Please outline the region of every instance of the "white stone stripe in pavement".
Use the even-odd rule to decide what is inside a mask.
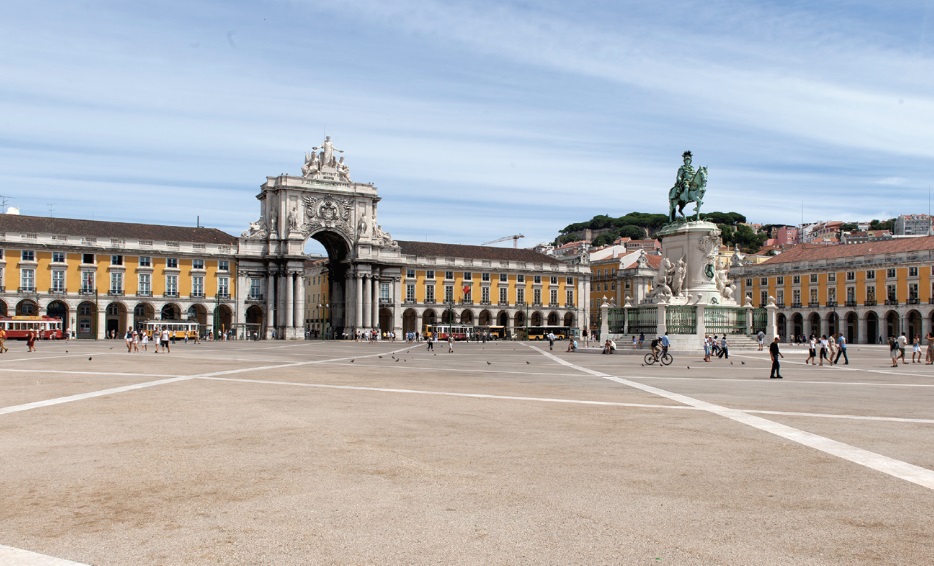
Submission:
[[[196,375],[182,376],[154,381],[135,384],[51,399],[19,405],[0,408],[0,415],[8,414],[104,396],[119,393],[199,378],[238,374],[249,372],[328,363],[343,360],[354,360],[352,356],[342,358],[325,360],[315,360],[282,364],[226,370]],[[382,353],[374,353],[363,356],[355,356],[360,359],[384,354]],[[405,348],[393,351],[393,353],[405,351],[410,348]]]
[[[534,346],[528,346],[560,364],[588,374],[622,384],[727,418],[857,464],[930,489],[934,489],[934,471],[875,453],[853,446],[756,416],[740,410],[731,409],[640,383],[576,365]],[[780,386],[784,382],[778,381],[773,384]]]
[[[0,545],[0,564],[6,565],[27,566],[89,566],[85,564],[40,554],[7,546]]]

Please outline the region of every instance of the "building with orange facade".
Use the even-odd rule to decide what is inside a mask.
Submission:
[[[876,241],[842,245],[805,244],[789,248],[762,264],[733,266],[730,273],[740,288],[741,296],[750,297],[755,306],[765,306],[773,297],[778,308],[776,319],[778,335],[785,341],[800,335],[843,333],[850,343],[874,343],[905,332],[908,337],[925,336],[932,328],[934,317],[934,236]]]
[[[140,328],[148,321],[198,321],[202,333],[226,331],[235,323],[236,238],[217,229],[168,226],[0,214],[0,315],[46,315],[61,318],[66,331],[73,337],[97,339],[112,335],[121,336],[130,327]]]

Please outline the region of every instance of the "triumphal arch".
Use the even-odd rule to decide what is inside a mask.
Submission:
[[[305,289],[305,245],[311,237],[321,243],[327,252],[331,327],[335,335],[353,335],[355,331],[379,327],[379,288],[388,283],[392,297],[398,296],[403,261],[398,244],[381,227],[378,221],[377,204],[381,200],[374,185],[353,182],[341,151],[335,148],[328,135],[320,146],[307,154],[299,176],[285,174],[267,178],[256,198],[260,201],[260,217],[240,236],[238,254],[238,306],[244,323],[261,337],[293,339],[304,337]]]

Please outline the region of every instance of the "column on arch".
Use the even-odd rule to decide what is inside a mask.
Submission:
[[[400,288],[400,277],[393,277],[390,282],[390,298],[392,302],[392,315],[394,330],[397,336],[402,336],[403,332],[403,312]],[[422,326],[422,311],[417,311],[417,319],[415,331],[421,332]]]
[[[354,331],[361,329],[363,322],[363,275],[358,273],[354,276],[355,296],[355,306]]]
[[[275,327],[275,316],[276,276],[271,265],[267,274],[266,296],[267,310],[265,319],[266,325],[265,333],[267,338],[270,338],[272,331]]]
[[[372,297],[372,290],[373,278],[371,274],[365,274],[362,279],[363,283],[362,292],[363,303],[362,316],[362,326],[366,327],[370,326],[371,315],[373,306],[371,301]]]
[[[379,328],[379,311],[380,307],[379,298],[379,293],[380,281],[377,275],[374,275],[373,278],[371,298],[371,302],[372,306],[370,314],[371,315],[370,324],[373,328]]]
[[[305,338],[305,290],[304,271],[302,270],[295,273],[294,288],[294,319],[299,338]]]
[[[867,343],[867,313],[857,311],[857,343],[863,344]]]
[[[294,273],[287,269],[283,283],[285,287],[285,294],[283,307],[285,315],[284,319],[285,333],[286,337],[291,335],[294,324]]]

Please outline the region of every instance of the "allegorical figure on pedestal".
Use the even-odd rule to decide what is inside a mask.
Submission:
[[[683,164],[678,170],[675,183],[669,192],[669,221],[674,223],[678,215],[685,220],[684,209],[688,203],[695,202],[695,212],[699,220],[699,212],[706,189],[707,177],[707,170],[705,166],[695,170],[692,164],[692,151],[684,151],[683,156]]]

